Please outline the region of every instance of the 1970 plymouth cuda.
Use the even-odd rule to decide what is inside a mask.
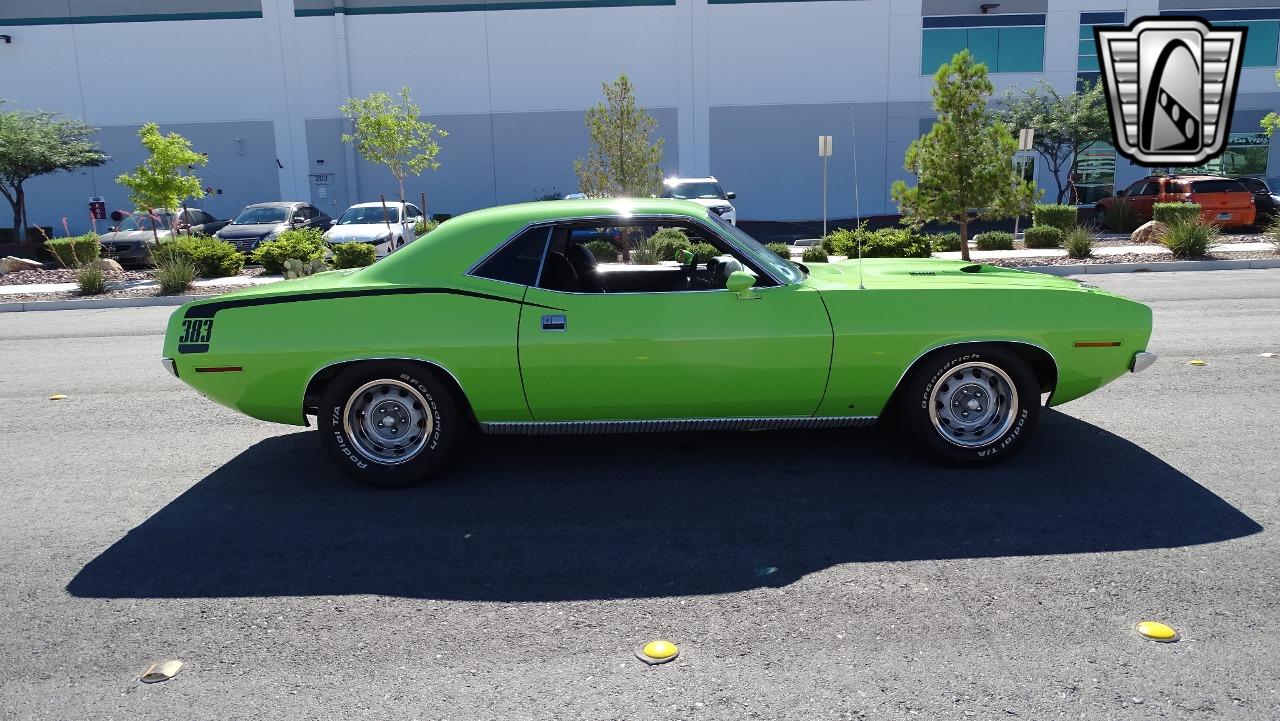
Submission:
[[[782,260],[744,233],[693,202],[664,199],[540,201],[457,216],[412,245],[365,269],[328,272],[187,303],[172,314],[164,348],[165,367],[205,396],[259,419],[302,426],[314,414],[322,443],[340,466],[362,481],[387,486],[411,484],[433,474],[468,427],[489,433],[524,434],[864,426],[893,412],[927,455],[951,465],[983,465],[1008,457],[1027,441],[1037,423],[1044,397],[1051,406],[1080,397],[1128,372],[1150,366],[1151,312],[1146,306],[1068,279],[960,261],[887,259],[801,265]]]

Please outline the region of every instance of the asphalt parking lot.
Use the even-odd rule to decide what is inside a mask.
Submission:
[[[1089,281],[1149,303],[1155,308],[1157,365],[1048,414],[1023,454],[995,469],[963,473],[931,466],[878,430],[475,440],[437,483],[399,492],[357,487],[331,465],[311,431],[255,422],[206,401],[161,370],[158,360],[166,308],[0,314],[0,426],[5,448],[0,489],[0,717],[18,719],[745,719],[1148,719],[1280,719],[1280,460],[1280,359],[1258,355],[1280,351],[1280,270],[1089,276]],[[682,646],[679,660],[651,668],[634,659],[635,646],[661,636]],[[136,680],[147,664],[167,657],[188,663],[174,680],[146,687]],[[1150,617],[1168,622],[1184,635],[1175,645],[1137,638],[1132,625]]]

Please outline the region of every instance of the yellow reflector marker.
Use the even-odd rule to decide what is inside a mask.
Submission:
[[[1195,366],[1207,366],[1207,362],[1203,360],[1199,359],[1193,359],[1188,361],[1188,365]]]
[[[1156,621],[1144,621],[1137,624],[1136,631],[1143,637],[1154,641],[1168,643],[1179,641],[1180,636],[1174,629],[1167,625]]]
[[[50,397],[51,402],[52,401],[62,400],[67,398],[67,396],[63,394],[55,394]]]
[[[677,646],[666,640],[655,640],[646,644],[635,652],[638,659],[650,665],[665,663],[673,660],[680,654]]]

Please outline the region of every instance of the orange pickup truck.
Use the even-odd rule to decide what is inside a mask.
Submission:
[[[1099,220],[1117,199],[1125,198],[1143,222],[1152,220],[1154,203],[1184,202],[1201,205],[1201,217],[1203,221],[1222,227],[1250,226],[1255,224],[1256,211],[1252,193],[1237,180],[1211,175],[1179,175],[1159,176],[1153,175],[1136,182],[1113,197],[1100,200],[1094,208]]]

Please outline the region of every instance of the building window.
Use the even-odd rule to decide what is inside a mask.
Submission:
[[[1180,10],[1162,12],[1164,16],[1191,15],[1203,17],[1216,27],[1244,27],[1248,29],[1242,59],[1243,67],[1276,67],[1280,45],[1280,8],[1241,8],[1222,10]]]
[[[1203,173],[1229,175],[1266,175],[1268,171],[1268,159],[1270,152],[1270,137],[1263,132],[1254,132],[1231,132],[1228,136],[1227,147],[1221,155],[1198,167],[1179,169],[1182,173]]]
[[[1114,147],[1107,143],[1095,143],[1080,152],[1076,160],[1076,173],[1072,183],[1075,204],[1095,204],[1098,200],[1113,195],[1116,161],[1116,153]]]
[[[968,48],[977,61],[987,65],[989,72],[997,73],[1018,72],[1042,72],[1044,51],[1044,15],[991,15],[987,16],[945,16],[924,18],[921,75],[932,75],[962,49]]]
[[[1125,14],[1122,10],[1115,12],[1089,12],[1081,13],[1078,46],[1078,59],[1077,74],[1078,86],[1086,82],[1090,83],[1097,82],[1100,77],[1100,68],[1098,62],[1097,47],[1093,30],[1095,26],[1122,26],[1125,22]]]

